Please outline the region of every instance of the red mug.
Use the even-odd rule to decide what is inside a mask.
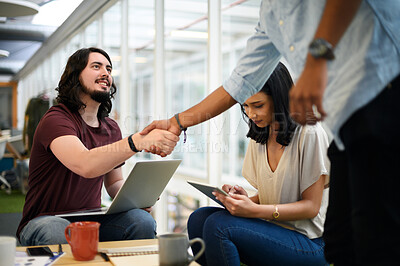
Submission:
[[[75,259],[81,261],[86,261],[94,259],[98,251],[99,234],[99,230],[100,224],[96,222],[83,221],[81,222],[75,222],[68,225],[65,230],[65,235],[66,239],[71,247],[72,253]]]

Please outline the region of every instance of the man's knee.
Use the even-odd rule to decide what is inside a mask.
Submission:
[[[42,245],[61,244],[65,244],[67,243],[64,232],[65,229],[68,224],[60,223],[59,224],[50,226],[51,227],[45,228],[41,228],[38,233],[37,238],[37,244],[35,245]]]
[[[148,239],[155,238],[156,232],[156,223],[153,217],[147,212],[143,210],[139,209],[135,209],[133,210],[132,210],[127,213],[130,217],[132,226],[128,228],[128,230],[127,234],[132,235],[128,238],[137,239]]]
[[[44,245],[59,244],[63,244],[67,243],[64,233],[66,227],[69,223],[68,220],[53,216],[41,216],[43,217],[38,217],[30,221],[23,229],[21,233],[21,245]]]

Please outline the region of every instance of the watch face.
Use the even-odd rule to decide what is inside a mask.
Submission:
[[[316,58],[324,58],[330,60],[334,59],[334,55],[333,53],[332,46],[330,43],[323,39],[316,39],[310,44],[309,49],[309,51],[312,56]]]
[[[323,45],[319,44],[320,45],[317,45],[314,47],[315,51],[315,53],[321,56],[325,54],[327,51],[327,47]]]

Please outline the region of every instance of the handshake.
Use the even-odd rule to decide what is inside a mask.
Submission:
[[[159,155],[162,157],[164,157],[172,153],[173,150],[180,138],[179,137],[182,131],[187,131],[182,126],[179,121],[179,116],[177,113],[175,116],[169,119],[161,120],[156,120],[146,127],[140,132],[132,136],[132,138],[137,147],[138,150],[144,150],[151,153]]]

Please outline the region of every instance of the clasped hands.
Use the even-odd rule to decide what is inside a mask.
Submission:
[[[172,153],[173,150],[179,140],[179,136],[181,132],[180,128],[176,121],[176,120],[173,116],[172,118],[163,120],[156,120],[146,127],[138,134],[138,138],[140,138],[144,141],[145,145],[140,148],[146,151],[164,157]],[[148,141],[144,140],[148,139]]]

